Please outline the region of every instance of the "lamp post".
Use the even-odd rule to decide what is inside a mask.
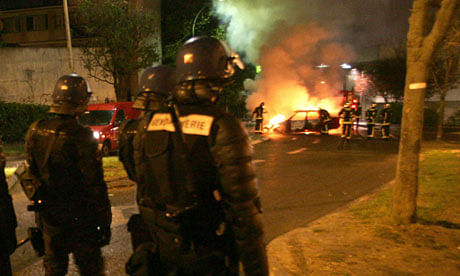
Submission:
[[[203,6],[199,11],[195,17],[193,21],[192,30],[192,37],[196,36],[195,35],[195,28],[196,22],[199,16],[206,7],[207,6]]]
[[[63,0],[64,15],[65,21],[66,37],[68,53],[69,64],[69,68],[71,73],[73,72],[73,62],[72,45],[71,41],[70,24],[69,16],[68,5],[67,0]]]

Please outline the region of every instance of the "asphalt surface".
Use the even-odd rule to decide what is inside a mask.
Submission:
[[[353,200],[372,191],[394,178],[397,155],[397,141],[366,140],[360,136],[356,136],[349,142],[340,147],[341,139],[336,135],[327,136],[311,135],[270,135],[270,141],[255,146],[254,163],[256,167],[264,212],[265,227],[267,243],[282,234],[303,226],[314,220],[343,206]],[[106,264],[107,275],[124,275],[124,265],[131,252],[130,238],[126,230],[126,223],[130,215],[135,212],[134,199],[135,188],[127,181],[118,181],[129,186],[109,189],[113,212],[112,241],[110,245],[103,248]],[[44,275],[41,259],[36,257],[28,243],[15,252],[12,258],[14,274],[24,276],[31,275],[35,276]],[[33,224],[33,214],[24,210],[28,202],[19,190],[13,196],[20,226],[18,230],[19,239],[25,237],[26,228]],[[76,268],[71,262],[68,275],[78,275]]]

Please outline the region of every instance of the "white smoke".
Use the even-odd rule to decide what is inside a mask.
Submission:
[[[395,33],[384,26],[394,26],[394,14],[403,11],[395,9],[403,2],[409,8],[411,0],[374,0],[370,1],[354,0],[341,1],[333,0],[214,0],[214,12],[227,27],[227,40],[232,48],[243,55],[246,61],[262,66],[262,72],[255,82],[247,81],[246,89],[256,91],[248,97],[247,105],[250,110],[263,101],[269,110],[286,114],[294,109],[312,104],[326,105],[336,110],[341,101],[337,93],[343,86],[345,72],[338,66],[343,63],[352,61],[354,55],[350,44],[361,46],[381,40]],[[329,70],[320,70],[314,67],[320,64],[327,64],[331,66]]]

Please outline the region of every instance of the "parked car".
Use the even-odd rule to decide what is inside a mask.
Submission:
[[[309,109],[295,110],[293,115],[292,115],[285,120],[279,123],[275,126],[271,126],[273,131],[277,132],[286,133],[301,133],[316,132],[320,132],[322,125],[326,123],[329,127],[329,129],[336,129],[340,127],[339,118],[330,116],[328,111],[324,109],[316,108]],[[323,113],[323,117],[329,118],[329,121],[322,120],[321,113]]]
[[[126,120],[138,118],[140,114],[139,110],[132,108],[133,102],[113,102],[111,103],[97,104],[89,105],[87,110],[79,119],[80,123],[91,128],[93,132],[94,138],[98,140],[100,150],[105,157],[110,154],[110,152],[118,150],[118,136],[120,124]]]

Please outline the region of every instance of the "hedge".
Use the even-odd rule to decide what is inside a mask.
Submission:
[[[50,115],[48,115],[49,106],[28,104],[10,103],[0,102],[0,136],[4,142],[8,143],[23,142],[26,134],[27,130],[31,123],[37,120],[46,118]]]

